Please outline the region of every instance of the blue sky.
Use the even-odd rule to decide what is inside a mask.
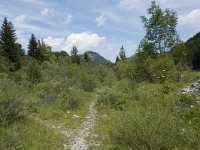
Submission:
[[[56,51],[65,50],[69,52],[72,46],[75,45],[78,47],[80,54],[87,50],[92,50],[97,52],[109,60],[114,61],[118,53],[121,46],[124,45],[127,55],[130,56],[134,54],[140,41],[144,35],[143,24],[142,24],[139,16],[146,15],[146,10],[150,5],[151,0],[0,0],[0,21],[2,22],[4,16],[7,16],[9,20],[13,22],[15,27],[18,38],[18,40],[23,46],[26,49],[31,33],[34,33],[37,39],[42,39]],[[179,17],[177,29],[182,40],[185,40],[200,31],[200,0],[156,0],[159,5],[163,8],[169,8],[179,13]]]

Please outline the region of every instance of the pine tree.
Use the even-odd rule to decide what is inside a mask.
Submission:
[[[126,58],[125,50],[123,46],[122,46],[119,53],[119,56],[121,60],[125,60]]]
[[[116,64],[120,61],[119,56],[117,56],[116,59],[115,64]]]
[[[84,53],[84,60],[88,61],[86,62],[91,62],[91,59],[87,53]]]
[[[32,34],[30,40],[29,39],[28,51],[28,55],[37,59],[37,57],[36,54],[37,56],[36,52],[37,54],[38,45],[37,41],[34,35],[35,34]]]
[[[78,55],[78,50],[76,46],[73,46],[73,47],[70,53],[72,54],[70,55]]]
[[[5,16],[3,23],[1,27],[0,38],[1,52],[4,57],[10,62],[14,64],[14,70],[20,68],[22,63],[21,48],[17,42],[16,44],[16,34],[12,22],[9,22]]]

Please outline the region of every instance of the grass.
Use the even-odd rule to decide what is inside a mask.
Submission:
[[[0,126],[0,131],[1,129],[0,136],[1,137],[0,144],[0,149],[11,150],[11,149],[30,150],[46,149],[53,150],[58,149],[63,149],[63,144],[65,143],[63,135],[55,129],[49,128],[30,119],[22,119],[20,122],[18,119],[18,121],[11,124],[5,124]]]
[[[105,103],[105,106],[97,105],[97,124],[93,132],[99,135],[95,140],[102,141],[102,145],[98,149],[121,149],[125,150],[134,149],[200,149],[200,132],[199,128],[200,112],[200,107],[195,102],[195,97],[191,94],[181,95],[177,91],[190,83],[200,78],[199,73],[193,72],[181,82],[175,83],[167,82],[160,84],[139,83],[135,85],[131,91],[126,90],[125,97],[120,97],[126,104],[122,110],[117,109],[114,107],[110,106],[110,103]],[[106,99],[108,101],[119,100],[113,98],[109,99],[109,93]],[[100,96],[100,100],[105,101],[105,96],[104,97]],[[192,103],[195,107],[191,109],[189,103]],[[112,90],[119,87],[113,85]],[[101,94],[105,95],[106,90]],[[126,89],[126,85],[124,85],[124,89]]]

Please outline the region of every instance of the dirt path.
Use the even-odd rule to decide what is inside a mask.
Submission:
[[[89,139],[88,137],[92,134],[91,131],[95,125],[96,113],[94,106],[95,104],[95,100],[91,102],[88,108],[88,111],[83,121],[80,126],[73,128],[75,129],[70,128],[66,128],[65,126],[61,124],[57,124],[50,122],[46,120],[43,120],[35,116],[31,116],[31,114],[29,117],[34,120],[41,124],[42,124],[50,128],[54,128],[58,130],[60,132],[66,137],[67,141],[64,145],[63,143],[64,149],[65,150],[87,150],[89,149],[89,145],[96,145],[94,141],[90,140],[87,139]]]
[[[96,113],[95,109],[94,108],[95,102],[92,102],[89,107],[89,109],[84,121],[78,129],[77,128],[74,134],[74,137],[72,138],[70,138],[69,143],[71,150],[88,150],[89,148],[90,141],[87,141],[87,139],[91,133],[91,131],[94,125],[95,125]]]

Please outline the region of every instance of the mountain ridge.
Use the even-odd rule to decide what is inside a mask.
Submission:
[[[104,64],[109,62],[109,60],[108,60],[102,56],[98,53],[90,50],[89,50],[85,52],[84,52],[81,57],[84,58],[84,55],[87,54],[89,58],[90,58],[92,63],[97,64]]]

